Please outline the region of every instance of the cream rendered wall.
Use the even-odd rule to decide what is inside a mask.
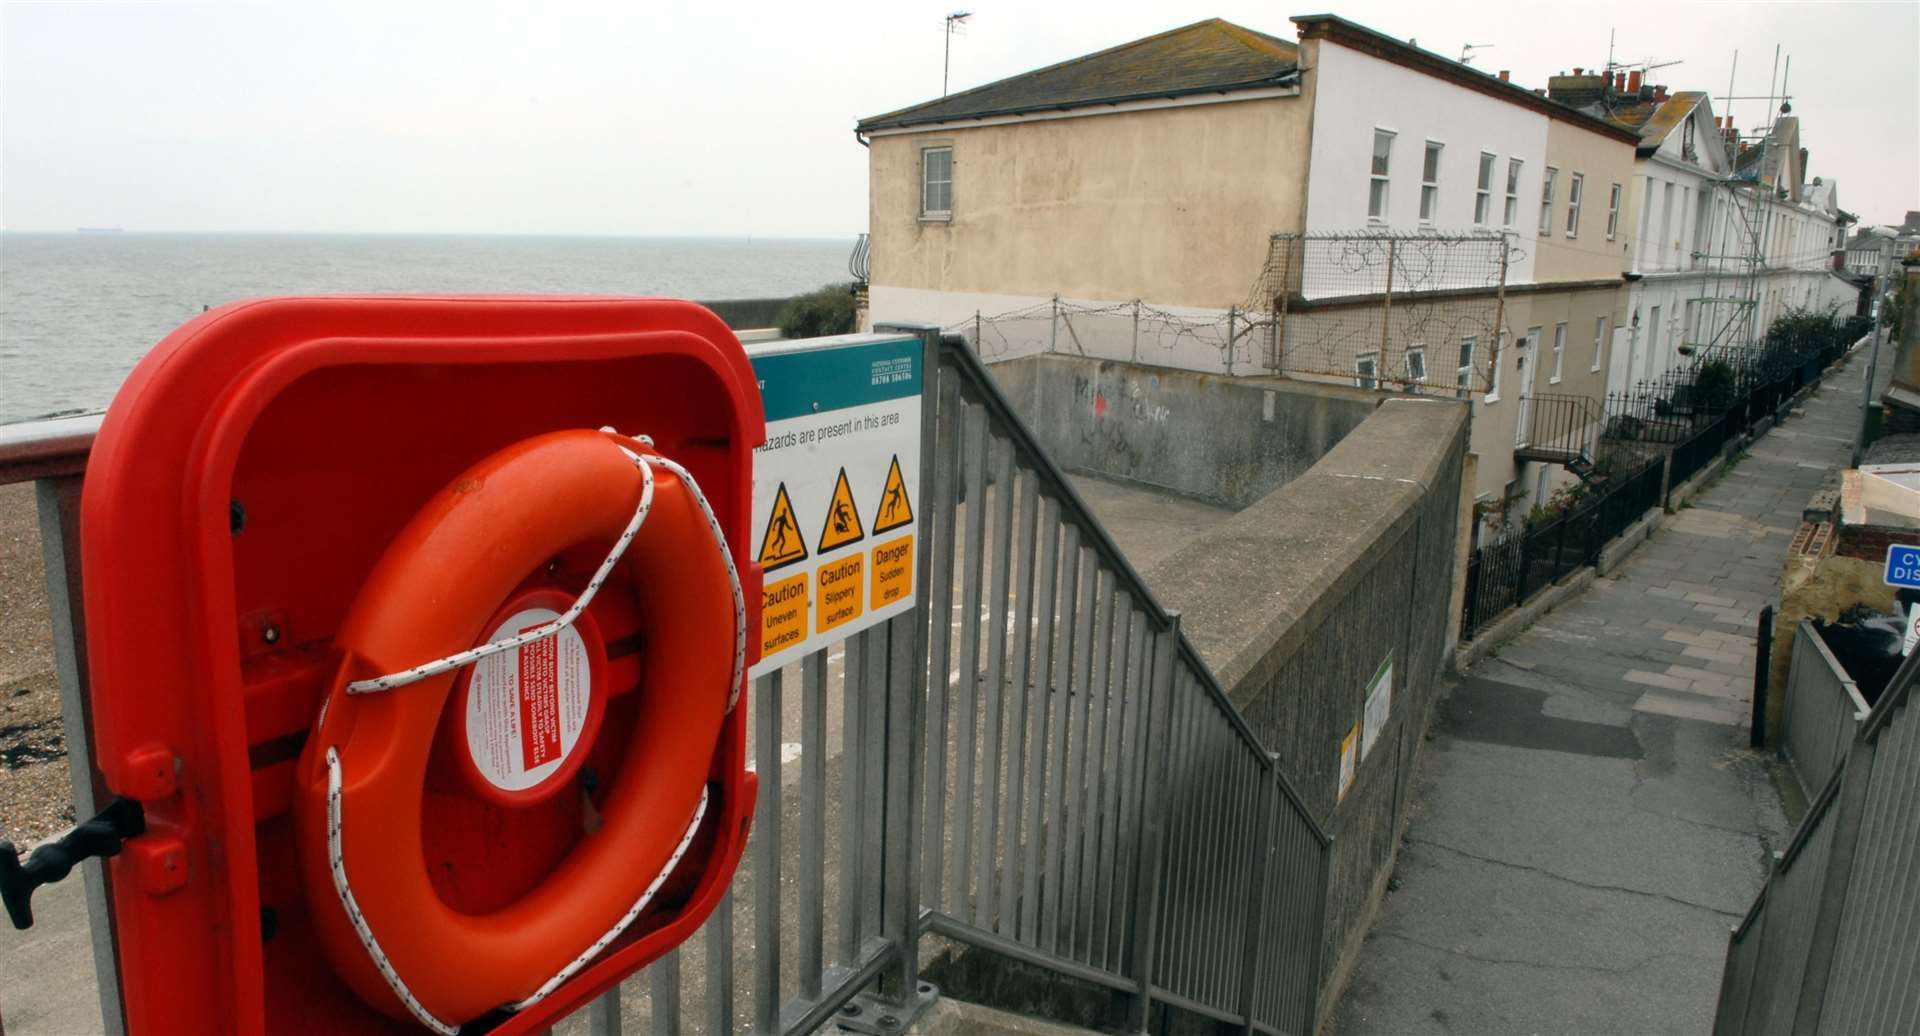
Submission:
[[[944,126],[906,134],[874,136],[870,142],[870,217],[873,320],[917,319],[916,313],[891,311],[887,288],[1038,298],[1143,299],[1162,305],[1220,309],[1243,304],[1266,259],[1270,233],[1298,228],[1306,170],[1307,108],[1296,96],[1016,122],[982,127]],[[953,146],[952,220],[931,222],[920,218],[920,150],[933,143]]]
[[[1516,247],[1507,282],[1524,284],[1535,279],[1535,233],[1549,121],[1545,115],[1365,54],[1330,40],[1303,40],[1301,63],[1313,94],[1312,177],[1306,192],[1306,230],[1310,233],[1432,229],[1445,232],[1502,230],[1507,159],[1518,156],[1523,162],[1514,232]],[[1396,132],[1390,171],[1388,215],[1384,222],[1368,220],[1370,165],[1375,128]],[[1443,143],[1435,219],[1424,225],[1418,218],[1424,148],[1428,140]],[[1480,152],[1495,154],[1487,223],[1473,222]]]
[[[1536,243],[1535,279],[1540,282],[1618,279],[1631,262],[1633,233],[1628,195],[1634,169],[1635,145],[1555,118],[1548,125],[1545,163],[1559,170],[1553,205],[1551,234]],[[1571,178],[1576,173],[1584,175],[1583,194],[1577,236],[1569,237],[1566,232]],[[1611,186],[1621,186],[1622,206],[1615,235],[1610,241],[1606,233]],[[1530,205],[1522,204],[1538,219],[1540,192],[1536,185]]]

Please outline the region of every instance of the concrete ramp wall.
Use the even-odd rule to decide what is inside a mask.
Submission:
[[[1468,417],[1466,406],[1452,401],[1394,398],[1382,403],[1306,471],[1143,574],[1164,604],[1183,612],[1183,630],[1334,841],[1325,935],[1332,976],[1323,988],[1322,1017],[1338,995],[1391,871],[1407,809],[1411,774],[1430,717],[1449,640]],[[1343,747],[1352,744],[1351,771],[1343,774]]]
[[[992,374],[1057,463],[1070,472],[1141,484],[1229,508],[1244,508],[1304,472],[1373,413],[1381,397],[1358,389],[1277,379],[1237,378],[1121,362],[1050,355],[1032,356],[991,365]]]

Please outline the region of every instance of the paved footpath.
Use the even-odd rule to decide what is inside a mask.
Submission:
[[[1746,748],[1757,612],[1774,598],[1784,555],[1805,503],[1829,468],[1849,462],[1866,359],[1857,353],[1791,417],[1668,521],[1611,576],[1557,609],[1463,677],[1440,709],[1418,779],[1420,796],[1391,891],[1333,1023],[1338,1035],[1426,1033],[1704,1033],[1710,1029],[1728,934],[1762,884],[1767,860],[1789,833],[1765,761]]]

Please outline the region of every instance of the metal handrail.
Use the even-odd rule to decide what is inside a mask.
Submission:
[[[942,359],[950,359],[980,403],[998,418],[999,428],[1026,455],[1037,472],[1060,498],[1062,517],[1079,527],[1084,541],[1096,549],[1124,581],[1126,589],[1138,599],[1159,632],[1177,628],[1176,613],[1164,607],[1047,450],[1035,440],[986,367],[962,335],[948,333],[941,338]],[[1273,753],[1263,743],[1184,634],[1178,636],[1180,657],[1249,747],[1263,760],[1263,766],[1278,773],[1280,789],[1293,802],[1322,846],[1331,845],[1332,837],[1307,808],[1285,773],[1277,771]]]
[[[32,481],[42,478],[79,474],[83,471],[104,415],[95,413],[4,424],[0,424],[0,485]]]

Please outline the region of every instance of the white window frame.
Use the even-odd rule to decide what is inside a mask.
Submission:
[[[1425,347],[1423,343],[1412,343],[1406,350],[1404,363],[1409,384],[1426,384],[1428,374],[1425,357]],[[1416,364],[1418,369],[1416,374]]]
[[[1577,238],[1582,204],[1584,177],[1582,173],[1576,172],[1570,174],[1567,227],[1566,236],[1570,239]]]
[[[1391,174],[1392,148],[1398,132],[1381,127],[1374,127],[1372,139],[1373,150],[1369,152],[1368,222],[1373,223],[1387,223],[1390,214]],[[1383,169],[1375,171],[1373,167],[1382,138],[1386,140],[1386,154],[1382,160]],[[1377,213],[1375,209],[1376,191],[1379,204]]]
[[[1423,162],[1420,207],[1420,221],[1425,224],[1433,223],[1437,212],[1438,202],[1437,194],[1440,172],[1440,164],[1444,155],[1444,142],[1427,139],[1423,153]],[[1426,164],[1428,158],[1432,159],[1432,175],[1429,179]]]
[[[1355,386],[1365,390],[1373,390],[1379,388],[1379,354],[1376,350],[1357,354],[1355,358]]]
[[[920,147],[920,207],[919,220],[935,222],[951,221],[953,201],[953,147],[951,143],[928,143]],[[930,180],[928,156],[936,152],[945,152],[947,178],[943,181]],[[929,187],[936,183],[944,183],[946,188],[946,207],[942,209],[929,208]]]
[[[1590,372],[1597,372],[1601,370],[1605,342],[1608,328],[1609,320],[1607,316],[1602,315],[1596,318],[1596,329],[1594,339],[1593,357]]]
[[[1623,191],[1623,185],[1619,183],[1611,183],[1606,239],[1610,241],[1616,239]]]
[[[1543,237],[1552,233],[1554,196],[1559,171],[1556,167],[1546,166],[1544,173],[1538,234]]]
[[[1519,185],[1524,163],[1519,157],[1510,157],[1507,173],[1507,187],[1503,210],[1503,227],[1513,228],[1518,215]]]
[[[1568,323],[1564,321],[1556,323],[1552,348],[1552,366],[1549,380],[1549,384],[1559,384],[1562,380]]]
[[[1459,355],[1459,365],[1456,372],[1456,398],[1467,399],[1471,392],[1473,355],[1477,348],[1477,337],[1472,335],[1462,336]]]
[[[1479,158],[1479,169],[1476,179],[1474,218],[1474,225],[1486,225],[1490,216],[1491,190],[1493,167],[1497,157],[1494,153],[1482,151]]]

